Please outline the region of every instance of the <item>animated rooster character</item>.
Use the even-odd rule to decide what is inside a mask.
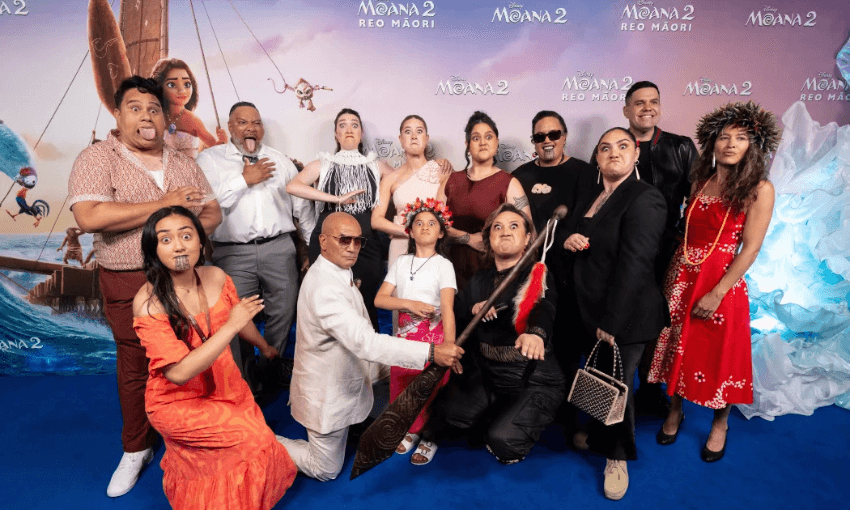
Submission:
[[[26,197],[28,190],[34,188],[37,183],[37,174],[34,168],[26,167],[21,169],[15,182],[22,187],[16,197],[16,201],[20,209],[17,214],[12,214],[7,208],[6,211],[12,219],[16,221],[16,217],[21,214],[25,214],[33,216],[36,220],[33,226],[37,227],[43,217],[49,215],[49,204],[43,200],[35,200],[31,205],[27,204]]]

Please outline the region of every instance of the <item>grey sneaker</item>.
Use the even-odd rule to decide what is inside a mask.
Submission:
[[[629,480],[626,464],[626,461],[607,459],[606,466],[604,472],[604,493],[606,498],[613,500],[619,500],[623,498],[628,488]]]

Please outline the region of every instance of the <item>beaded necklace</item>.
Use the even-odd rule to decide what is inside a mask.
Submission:
[[[688,255],[688,230],[692,211],[693,213],[694,206],[689,208],[689,209],[685,225],[685,230],[683,246],[685,263],[688,265],[695,266],[701,265],[712,254],[718,243],[729,214],[731,207],[727,207],[723,221],[712,245],[708,252],[702,259],[697,262],[691,261]],[[698,195],[700,195],[711,180],[712,179],[708,179],[700,191]],[[716,172],[712,178],[716,176]]]

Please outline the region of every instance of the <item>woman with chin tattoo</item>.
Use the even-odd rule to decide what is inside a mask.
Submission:
[[[149,375],[145,395],[145,409],[151,424],[163,437],[167,448],[162,461],[164,491],[173,509],[196,508],[202,500],[208,508],[269,509],[275,505],[292,483],[297,470],[287,451],[267,425],[228,348],[231,339],[237,334],[260,349],[267,358],[278,357],[278,352],[265,341],[253,324],[252,318],[263,309],[263,301],[256,296],[239,299],[232,280],[219,268],[203,265],[202,250],[206,237],[197,217],[182,206],[165,207],[151,215],[144,227],[142,239],[146,283],[134,298],[134,328],[149,358]]]

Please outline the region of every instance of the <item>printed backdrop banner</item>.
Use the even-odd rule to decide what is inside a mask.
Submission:
[[[364,121],[364,144],[394,166],[403,162],[397,134],[402,117],[416,113],[427,119],[432,146],[427,154],[449,159],[458,170],[464,167],[464,125],[471,112],[482,109],[492,116],[500,128],[500,167],[510,171],[533,158],[530,120],[542,108],[560,111],[569,126],[568,154],[587,161],[600,134],[609,127],[627,125],[622,113],[626,90],[636,81],[651,80],[660,87],[662,102],[661,129],[692,136],[699,117],[726,102],[753,100],[780,116],[798,101],[814,127],[850,121],[850,86],[835,62],[850,29],[847,0],[776,1],[767,6],[763,0],[651,0],[592,2],[535,0],[527,2],[433,0],[409,2],[314,0],[208,0],[191,4],[183,0],[113,0],[111,10],[107,1],[0,0],[0,76],[0,154],[2,206],[8,213],[0,221],[0,375],[114,372],[114,345],[99,312],[96,273],[80,266],[91,250],[91,235],[80,234],[81,257],[72,249],[78,234],[66,202],[68,177],[75,158],[94,138],[103,139],[114,125],[110,110],[101,104],[96,85],[121,71],[116,63],[95,70],[91,61],[125,46],[131,69],[151,69],[140,61],[165,56],[185,60],[196,76],[199,100],[194,112],[210,133],[226,125],[229,106],[242,99],[257,104],[266,125],[266,143],[305,163],[334,148],[333,117],[343,106],[358,109]],[[819,332],[793,330],[779,317],[766,328],[789,341],[802,335],[817,339]],[[90,31],[89,9],[103,8],[94,18],[122,26],[124,42],[110,35],[108,23]],[[847,297],[827,306],[845,328],[836,329],[847,339]],[[836,260],[816,277],[847,283]]]

